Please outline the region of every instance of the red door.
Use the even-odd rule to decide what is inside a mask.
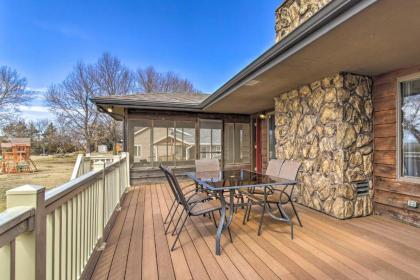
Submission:
[[[262,171],[262,145],[261,136],[261,122],[260,118],[257,118],[255,121],[255,162],[256,172],[261,173]]]

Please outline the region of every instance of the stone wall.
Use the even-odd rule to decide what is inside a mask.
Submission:
[[[278,158],[299,160],[303,163],[299,177],[297,196],[298,202],[302,204],[341,219],[370,215],[372,211],[372,150],[373,146],[372,139],[372,107],[371,92],[372,82],[370,78],[351,74],[338,74],[282,94],[275,99],[276,125],[276,150]],[[368,195],[357,195],[355,182],[368,180],[370,188]]]
[[[309,18],[323,7],[332,0],[287,0],[275,11],[276,21],[275,27],[276,33],[276,42],[278,42],[302,23]]]

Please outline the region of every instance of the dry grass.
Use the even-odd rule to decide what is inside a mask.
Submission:
[[[72,155],[63,157],[53,156],[32,156],[32,159],[35,163],[38,169],[38,172],[28,173],[6,174],[0,174],[0,212],[4,210],[6,201],[5,200],[5,192],[9,189],[26,184],[41,185],[49,189],[67,182],[70,178],[76,159],[76,155]]]

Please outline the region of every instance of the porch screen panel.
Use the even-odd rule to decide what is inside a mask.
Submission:
[[[175,157],[175,146],[174,125],[174,121],[158,120],[153,120],[153,138],[152,145],[153,145],[152,149],[154,166],[157,167],[161,163],[168,165],[172,165],[174,161]]]
[[[214,120],[200,120],[200,159],[210,159],[212,158],[221,159],[222,151],[222,127],[223,125],[222,121]]]
[[[251,150],[250,147],[251,143],[250,126],[249,124],[241,123],[226,123],[224,133],[224,157],[225,163],[230,164],[246,164],[250,163],[250,154]]]
[[[133,161],[137,166],[144,167],[150,167],[152,164],[151,144],[152,140],[152,122],[148,120],[138,120],[134,121],[130,121],[130,125],[131,143],[132,143],[129,148],[130,152],[130,155],[132,155]]]
[[[224,160],[226,164],[234,164],[235,160],[235,153],[234,149],[235,145],[235,138],[234,140],[235,132],[235,128],[233,123],[226,123],[224,127]]]
[[[196,155],[196,146],[195,123],[191,121],[176,121],[175,125],[175,129],[173,132],[175,136],[175,160],[177,166],[189,166],[189,165],[193,166]]]
[[[250,163],[250,147],[251,143],[250,126],[249,124],[239,123],[241,124],[235,124],[235,146],[237,147],[235,150],[235,162],[238,163],[244,164],[245,163]]]
[[[403,177],[413,177],[418,179],[420,176],[420,79],[416,80],[406,81],[401,83],[400,110],[400,166],[400,175]]]

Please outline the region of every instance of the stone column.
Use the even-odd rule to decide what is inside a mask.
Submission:
[[[328,77],[285,93],[276,98],[276,149],[278,158],[300,160],[303,164],[298,187],[298,201],[307,206],[342,219],[371,214],[372,209],[370,196],[357,196],[356,187],[356,182],[372,179],[372,112],[371,89],[372,83],[370,78],[352,74],[340,74]]]

